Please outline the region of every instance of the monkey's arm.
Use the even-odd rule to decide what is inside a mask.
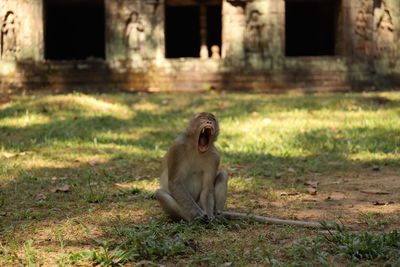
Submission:
[[[213,180],[212,180],[210,175],[205,175],[204,180],[211,180],[211,181],[212,182],[209,182],[205,185],[203,185],[203,189],[200,195],[200,204],[206,214],[207,214],[208,218],[213,218],[214,216],[214,208],[215,204],[214,193],[214,189]],[[213,179],[215,177],[216,176],[214,175]]]
[[[203,189],[200,195],[200,204],[202,208],[203,208],[209,219],[214,218],[215,196],[215,191],[214,187],[218,169],[220,161],[220,157],[216,150],[213,154],[212,152],[209,157],[211,161],[207,167],[204,172],[203,183]]]
[[[234,212],[222,212],[222,216],[225,218],[230,219],[241,219],[239,220],[247,219],[251,219],[262,223],[273,224],[290,225],[303,227],[310,228],[321,229],[325,229],[327,228],[332,229],[336,228],[334,224],[330,224],[322,225],[321,223],[308,221],[293,220],[281,219],[270,217],[266,217],[257,215],[249,214]],[[346,225],[346,227],[351,229],[355,227],[352,225]]]
[[[180,164],[183,160],[183,148],[175,145],[170,148],[167,159],[168,171],[168,188],[171,194],[174,198],[187,218],[184,219],[190,220],[189,221],[197,217],[201,217],[205,215],[204,211],[201,209],[186,189],[183,184],[183,179],[181,171],[179,168]]]

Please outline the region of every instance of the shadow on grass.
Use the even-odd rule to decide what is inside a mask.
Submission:
[[[100,162],[93,166],[85,163],[67,164],[67,167],[40,167],[20,170],[11,181],[1,186],[1,208],[6,214],[0,222],[2,229],[9,227],[46,221],[62,221],[66,218],[75,218],[86,215],[94,206],[99,211],[112,210],[117,203],[145,212],[149,209],[145,204],[156,205],[154,200],[146,199],[152,192],[146,192],[133,199],[129,192],[118,195],[117,183],[134,181],[146,177],[158,177],[159,154],[153,152],[156,145],[166,150],[177,133],[185,127],[185,123],[200,106],[217,113],[221,121],[233,118],[247,118],[251,112],[264,111],[271,113],[294,109],[317,110],[351,110],[355,107],[371,110],[400,107],[399,101],[360,95],[312,96],[287,96],[271,97],[267,95],[242,101],[239,93],[236,97],[229,95],[205,96],[196,99],[197,94],[189,101],[180,106],[163,111],[161,102],[166,99],[173,102],[174,95],[146,96],[148,102],[154,102],[161,110],[147,111],[136,111],[129,118],[121,119],[108,115],[89,117],[78,112],[63,117],[57,116],[46,123],[22,127],[0,126],[0,146],[5,149],[13,149],[21,151],[32,150],[39,146],[46,146],[53,141],[72,142],[78,141],[75,148],[70,148],[78,153],[92,155],[96,153],[95,149],[88,151],[79,147],[79,143],[92,142],[95,137],[98,143],[139,148],[148,151],[148,156],[139,155],[120,148],[108,148],[111,160]],[[348,158],[348,154],[366,151],[373,153],[396,153],[400,143],[400,133],[398,129],[385,128],[367,127],[343,128],[336,131],[326,128],[316,129],[297,134],[291,141],[294,147],[303,149],[308,155],[298,157],[288,156],[275,156],[265,152],[253,151],[245,152],[241,151],[233,152],[221,151],[225,167],[240,167],[242,176],[273,177],[293,166],[302,173],[313,171],[332,174],[350,168],[358,168],[373,164],[392,164],[397,167],[400,163],[386,159],[372,159],[368,161],[355,161]],[[11,106],[0,111],[0,118],[18,116],[27,109],[22,106]],[[66,193],[51,193],[51,190],[65,184],[71,185],[71,191]],[[129,106],[138,101],[136,96],[128,96],[117,101]],[[49,111],[40,106],[35,112],[49,116]],[[43,201],[38,201],[34,198],[43,192],[48,198]],[[134,133],[133,138],[117,137],[127,132]],[[111,131],[116,137],[103,136]],[[54,151],[59,154],[65,151]],[[133,218],[129,223],[135,223]],[[220,106],[221,101],[226,104]]]
[[[142,158],[132,153],[122,153],[117,149],[108,152],[116,155],[107,162],[100,162],[93,166],[87,163],[72,163],[70,167],[45,167],[20,170],[14,179],[0,187],[2,207],[2,211],[8,215],[0,223],[3,227],[28,223],[33,221],[37,222],[49,220],[63,220],[66,216],[70,218],[78,217],[86,213],[94,206],[99,210],[108,211],[116,203],[134,207],[139,210],[146,211],[142,203],[152,202],[151,206],[155,205],[155,201],[150,200],[152,192],[141,189],[136,198],[128,197],[136,194],[134,188],[119,189],[118,184],[135,182],[144,179],[158,179],[159,171],[159,158]],[[294,168],[300,176],[313,172],[317,172],[332,175],[351,169],[367,168],[375,164],[390,164],[398,168],[399,162],[392,160],[353,161],[346,158],[346,147],[342,150],[341,146],[347,146],[346,139],[333,140],[338,144],[331,147],[332,140],[326,141],[319,139],[315,140],[314,134],[310,132],[298,137],[300,142],[313,142],[314,146],[308,148],[312,155],[299,157],[280,157],[265,153],[227,152],[222,154],[225,167],[232,168],[239,168],[238,172],[230,174],[230,176],[267,178],[266,183],[277,183],[285,189],[285,185],[274,179],[283,175],[290,168]],[[64,193],[58,193],[52,192],[55,188],[59,188],[66,184],[71,185],[71,191]],[[371,135],[370,140],[362,139],[365,143],[366,149],[372,149],[368,145],[373,144],[373,140],[378,140],[379,136]],[[374,151],[390,153],[397,149],[389,147],[376,147]],[[44,202],[36,199],[39,194],[45,194],[47,198]],[[394,132],[383,131],[388,136],[393,135]],[[138,145],[136,141],[124,145]],[[363,143],[355,145],[360,150]],[[140,143],[145,143],[149,140],[141,140]],[[322,132],[318,129],[316,135]],[[293,184],[287,184],[289,189]]]
[[[143,179],[151,180],[156,174],[154,166],[159,164],[144,159],[132,161],[127,159],[128,155],[122,159],[113,160],[93,166],[77,163],[70,167],[54,168],[50,167],[34,168],[27,170],[20,170],[14,179],[0,187],[1,207],[4,216],[0,222],[0,226],[4,229],[8,227],[41,222],[42,221],[62,221],[68,219],[75,218],[88,213],[91,209],[102,210],[112,210],[112,206],[116,204],[140,210],[144,209],[143,202],[147,202],[154,197],[152,192],[132,184]],[[70,187],[66,190],[60,189],[65,185]]]

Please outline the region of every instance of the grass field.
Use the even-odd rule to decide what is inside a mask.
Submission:
[[[358,265],[367,266],[400,266],[400,128],[400,92],[332,94],[303,94],[297,93],[277,95],[241,93],[208,93],[204,94],[83,94],[77,93],[54,95],[39,93],[29,96],[13,96],[10,102],[0,104],[0,266],[26,265],[31,266],[115,266],[139,263],[143,265],[260,266],[311,266]],[[160,160],[177,134],[184,128],[192,115],[201,111],[214,112],[220,120],[221,132],[217,145],[222,157],[222,168],[228,171],[230,177],[227,210],[238,211],[283,218],[338,222],[338,231],[330,233],[285,226],[264,225],[249,221],[218,221],[207,224],[170,223],[152,196],[158,185]],[[356,225],[358,232],[350,232],[340,227],[340,223]]]

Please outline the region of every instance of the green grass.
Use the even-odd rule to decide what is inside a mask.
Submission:
[[[329,242],[313,231],[287,227],[264,226],[250,222],[217,222],[212,225],[167,223],[153,196],[153,192],[158,186],[160,160],[177,134],[184,129],[191,116],[196,112],[207,111],[215,113],[220,121],[221,133],[217,144],[222,156],[221,168],[226,169],[230,175],[228,209],[282,217],[295,218],[324,210],[313,218],[357,222],[364,228],[386,232],[399,226],[399,214],[392,211],[398,208],[398,176],[392,175],[400,171],[400,92],[330,94],[290,94],[274,95],[250,93],[218,93],[210,91],[204,94],[86,94],[76,93],[57,95],[38,94],[27,96],[13,96],[12,101],[0,107],[0,265],[58,265],[63,266],[94,263],[107,266],[145,260],[168,265],[267,265],[302,266],[302,262],[313,266],[321,264],[380,264],[384,261],[396,262],[392,247],[382,240],[387,238],[368,234],[358,236],[345,233],[340,241]],[[322,200],[316,203],[302,201],[307,195],[303,182],[316,179],[321,183],[335,182],[339,179],[350,181],[336,186],[334,190],[348,192],[349,196],[360,190],[360,180],[371,186],[381,186],[380,175],[393,177],[389,196],[395,203],[379,210],[369,210],[372,201],[357,196],[354,203],[343,203]],[[386,257],[351,257],[351,239],[361,243],[370,240],[366,247],[373,249],[379,246],[383,249],[379,254]],[[281,198],[281,191],[298,192],[299,196]],[[54,192],[65,185],[71,186],[67,192]],[[329,212],[331,208],[339,208],[343,213]],[[300,242],[311,235],[312,239],[305,244]],[[348,250],[340,250],[343,244],[348,245]],[[318,244],[327,249],[318,251]],[[321,191],[329,191],[329,187],[322,187]],[[42,193],[46,198],[37,198]]]
[[[308,265],[312,266],[316,264],[324,266],[329,266],[333,265],[332,256],[342,257],[350,261],[354,264],[360,264],[364,262],[368,264],[372,264],[376,261],[385,266],[397,266],[400,262],[400,233],[396,230],[389,232],[348,232],[338,225],[336,231],[329,231],[312,238],[305,238],[289,249],[289,254],[292,258],[292,265],[304,266]]]

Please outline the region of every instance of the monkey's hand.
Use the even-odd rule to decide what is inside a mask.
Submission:
[[[207,215],[205,214],[202,215],[197,217],[196,216],[194,220],[195,222],[204,223],[208,223],[209,221],[209,219]]]
[[[210,223],[216,220],[218,220],[220,219],[214,216],[211,216],[211,217],[205,214],[204,215],[197,217],[193,220],[196,222],[203,223]]]

